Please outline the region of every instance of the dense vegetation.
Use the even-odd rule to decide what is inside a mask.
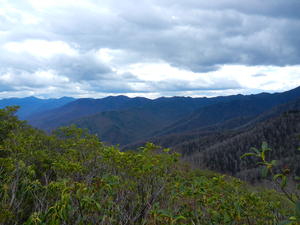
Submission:
[[[270,158],[278,160],[278,164],[287,166],[298,175],[300,175],[300,153],[297,149],[299,145],[300,123],[300,111],[288,112],[282,115],[262,123],[257,124],[250,129],[247,129],[241,132],[229,132],[211,136],[201,139],[191,141],[182,145],[182,150],[189,148],[189,154],[186,155],[186,160],[192,162],[195,166],[208,168],[216,171],[223,172],[254,182],[261,178],[260,173],[253,160],[241,160],[240,156],[248,151],[252,147],[259,147],[263,141],[267,141],[274,150],[270,153]]]
[[[137,151],[120,152],[116,147],[104,145],[95,135],[91,135],[86,131],[73,126],[56,129],[51,136],[31,127],[24,122],[18,120],[15,115],[16,107],[8,107],[0,111],[0,224],[117,224],[220,224],[267,224],[275,224],[293,215],[293,204],[283,195],[270,190],[262,190],[258,191],[237,179],[205,171],[192,170],[178,161],[178,154],[170,153],[168,149],[162,149],[152,144],[148,144]]]
[[[235,127],[234,129],[228,129],[229,124],[238,124],[245,119],[240,118],[223,123],[218,125],[205,128],[196,132],[191,132],[168,135],[150,139],[151,142],[164,147],[168,147],[182,154],[183,158],[197,168],[203,168],[235,176],[251,182],[261,182],[262,178],[259,170],[253,160],[241,160],[240,156],[248,151],[252,147],[259,147],[264,140],[273,148],[270,157],[278,161],[278,166],[288,166],[296,174],[300,177],[300,153],[297,149],[299,145],[300,127],[300,99],[287,104],[281,105],[256,117],[251,121],[244,125]],[[134,144],[126,148],[131,148],[138,147],[141,143]]]

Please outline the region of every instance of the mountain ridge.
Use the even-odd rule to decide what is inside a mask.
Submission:
[[[75,98],[69,97],[54,98],[46,99],[42,99],[32,96],[28,97],[22,98],[12,98],[0,99],[0,108],[3,108],[7,106],[11,106],[16,105],[20,106],[20,108],[17,114],[21,119],[27,119],[33,114],[42,113],[48,110],[52,110],[56,108],[60,107],[75,100]]]

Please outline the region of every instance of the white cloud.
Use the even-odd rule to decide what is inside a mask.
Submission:
[[[62,54],[63,55],[74,56],[78,55],[77,51],[69,46],[70,45],[66,43],[61,41],[57,41],[35,40],[24,40],[26,41],[18,42],[9,42],[4,45],[5,49],[14,53],[27,53],[37,57],[49,58],[58,55]]]
[[[13,86],[14,88],[19,90],[23,88],[38,87],[36,88],[51,86],[51,85],[60,86],[64,86],[68,84],[69,80],[67,77],[58,76],[55,72],[56,71],[36,71],[35,73],[31,73],[23,72],[19,73],[13,72],[9,72],[5,73],[0,76],[0,80],[2,84]]]
[[[251,90],[272,91],[270,92],[279,91],[283,91],[291,89],[296,87],[300,85],[300,66],[287,66],[283,67],[273,66],[254,66],[232,65],[225,65],[219,71],[211,72],[215,75],[226,77],[230,77],[235,80],[239,82],[243,89],[247,90]],[[264,76],[255,76],[258,74],[264,74]]]
[[[139,1],[127,0],[122,1],[114,0],[23,0],[0,0],[0,96],[31,95],[47,96],[64,95],[91,97],[112,94],[119,94],[151,96],[172,95],[210,96],[240,93],[255,93],[261,91],[284,91],[300,85],[300,72],[299,68],[300,56],[300,16],[299,12],[300,4],[298,0],[285,0],[272,1],[248,0],[244,2],[236,0],[205,1],[193,0],[143,0]]]
[[[96,6],[91,2],[93,1],[77,0],[76,1],[75,3],[74,0],[28,0],[29,4],[37,10],[48,10],[52,8],[73,7],[72,6],[76,5],[78,7],[86,7],[90,8],[94,6]]]

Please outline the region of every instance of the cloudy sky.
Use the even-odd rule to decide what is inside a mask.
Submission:
[[[160,96],[208,96],[257,93],[262,91],[277,92],[288,90],[300,85],[300,0],[211,0],[38,0],[0,0],[0,98],[34,96],[47,98],[64,96],[85,97],[100,97],[111,95],[143,96],[153,98]]]

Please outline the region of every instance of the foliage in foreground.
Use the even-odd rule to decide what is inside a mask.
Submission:
[[[282,168],[278,172],[276,167],[277,161],[275,160],[267,160],[267,152],[272,151],[266,142],[263,142],[260,149],[252,148],[252,152],[244,154],[241,158],[248,157],[254,157],[259,159],[258,165],[260,165],[262,169],[262,174],[266,179],[269,173],[273,182],[280,190],[285,196],[294,206],[295,210],[294,211],[294,215],[290,216],[287,220],[281,222],[280,224],[285,225],[289,225],[300,224],[300,192],[299,194],[300,186],[300,177],[293,175],[288,167]],[[291,190],[287,187],[288,181],[290,179],[293,178],[295,187]]]
[[[64,224],[154,224],[239,224],[276,224],[283,219],[288,218],[292,211],[288,202],[279,194],[272,191],[252,191],[243,183],[236,179],[212,173],[192,170],[178,162],[178,155],[150,144],[135,152],[120,152],[117,148],[105,145],[99,141],[97,137],[75,127],[66,127],[58,129],[51,135],[46,135],[41,131],[34,129],[17,119],[14,115],[16,108],[9,107],[0,111],[0,224],[51,224],[55,225]]]

